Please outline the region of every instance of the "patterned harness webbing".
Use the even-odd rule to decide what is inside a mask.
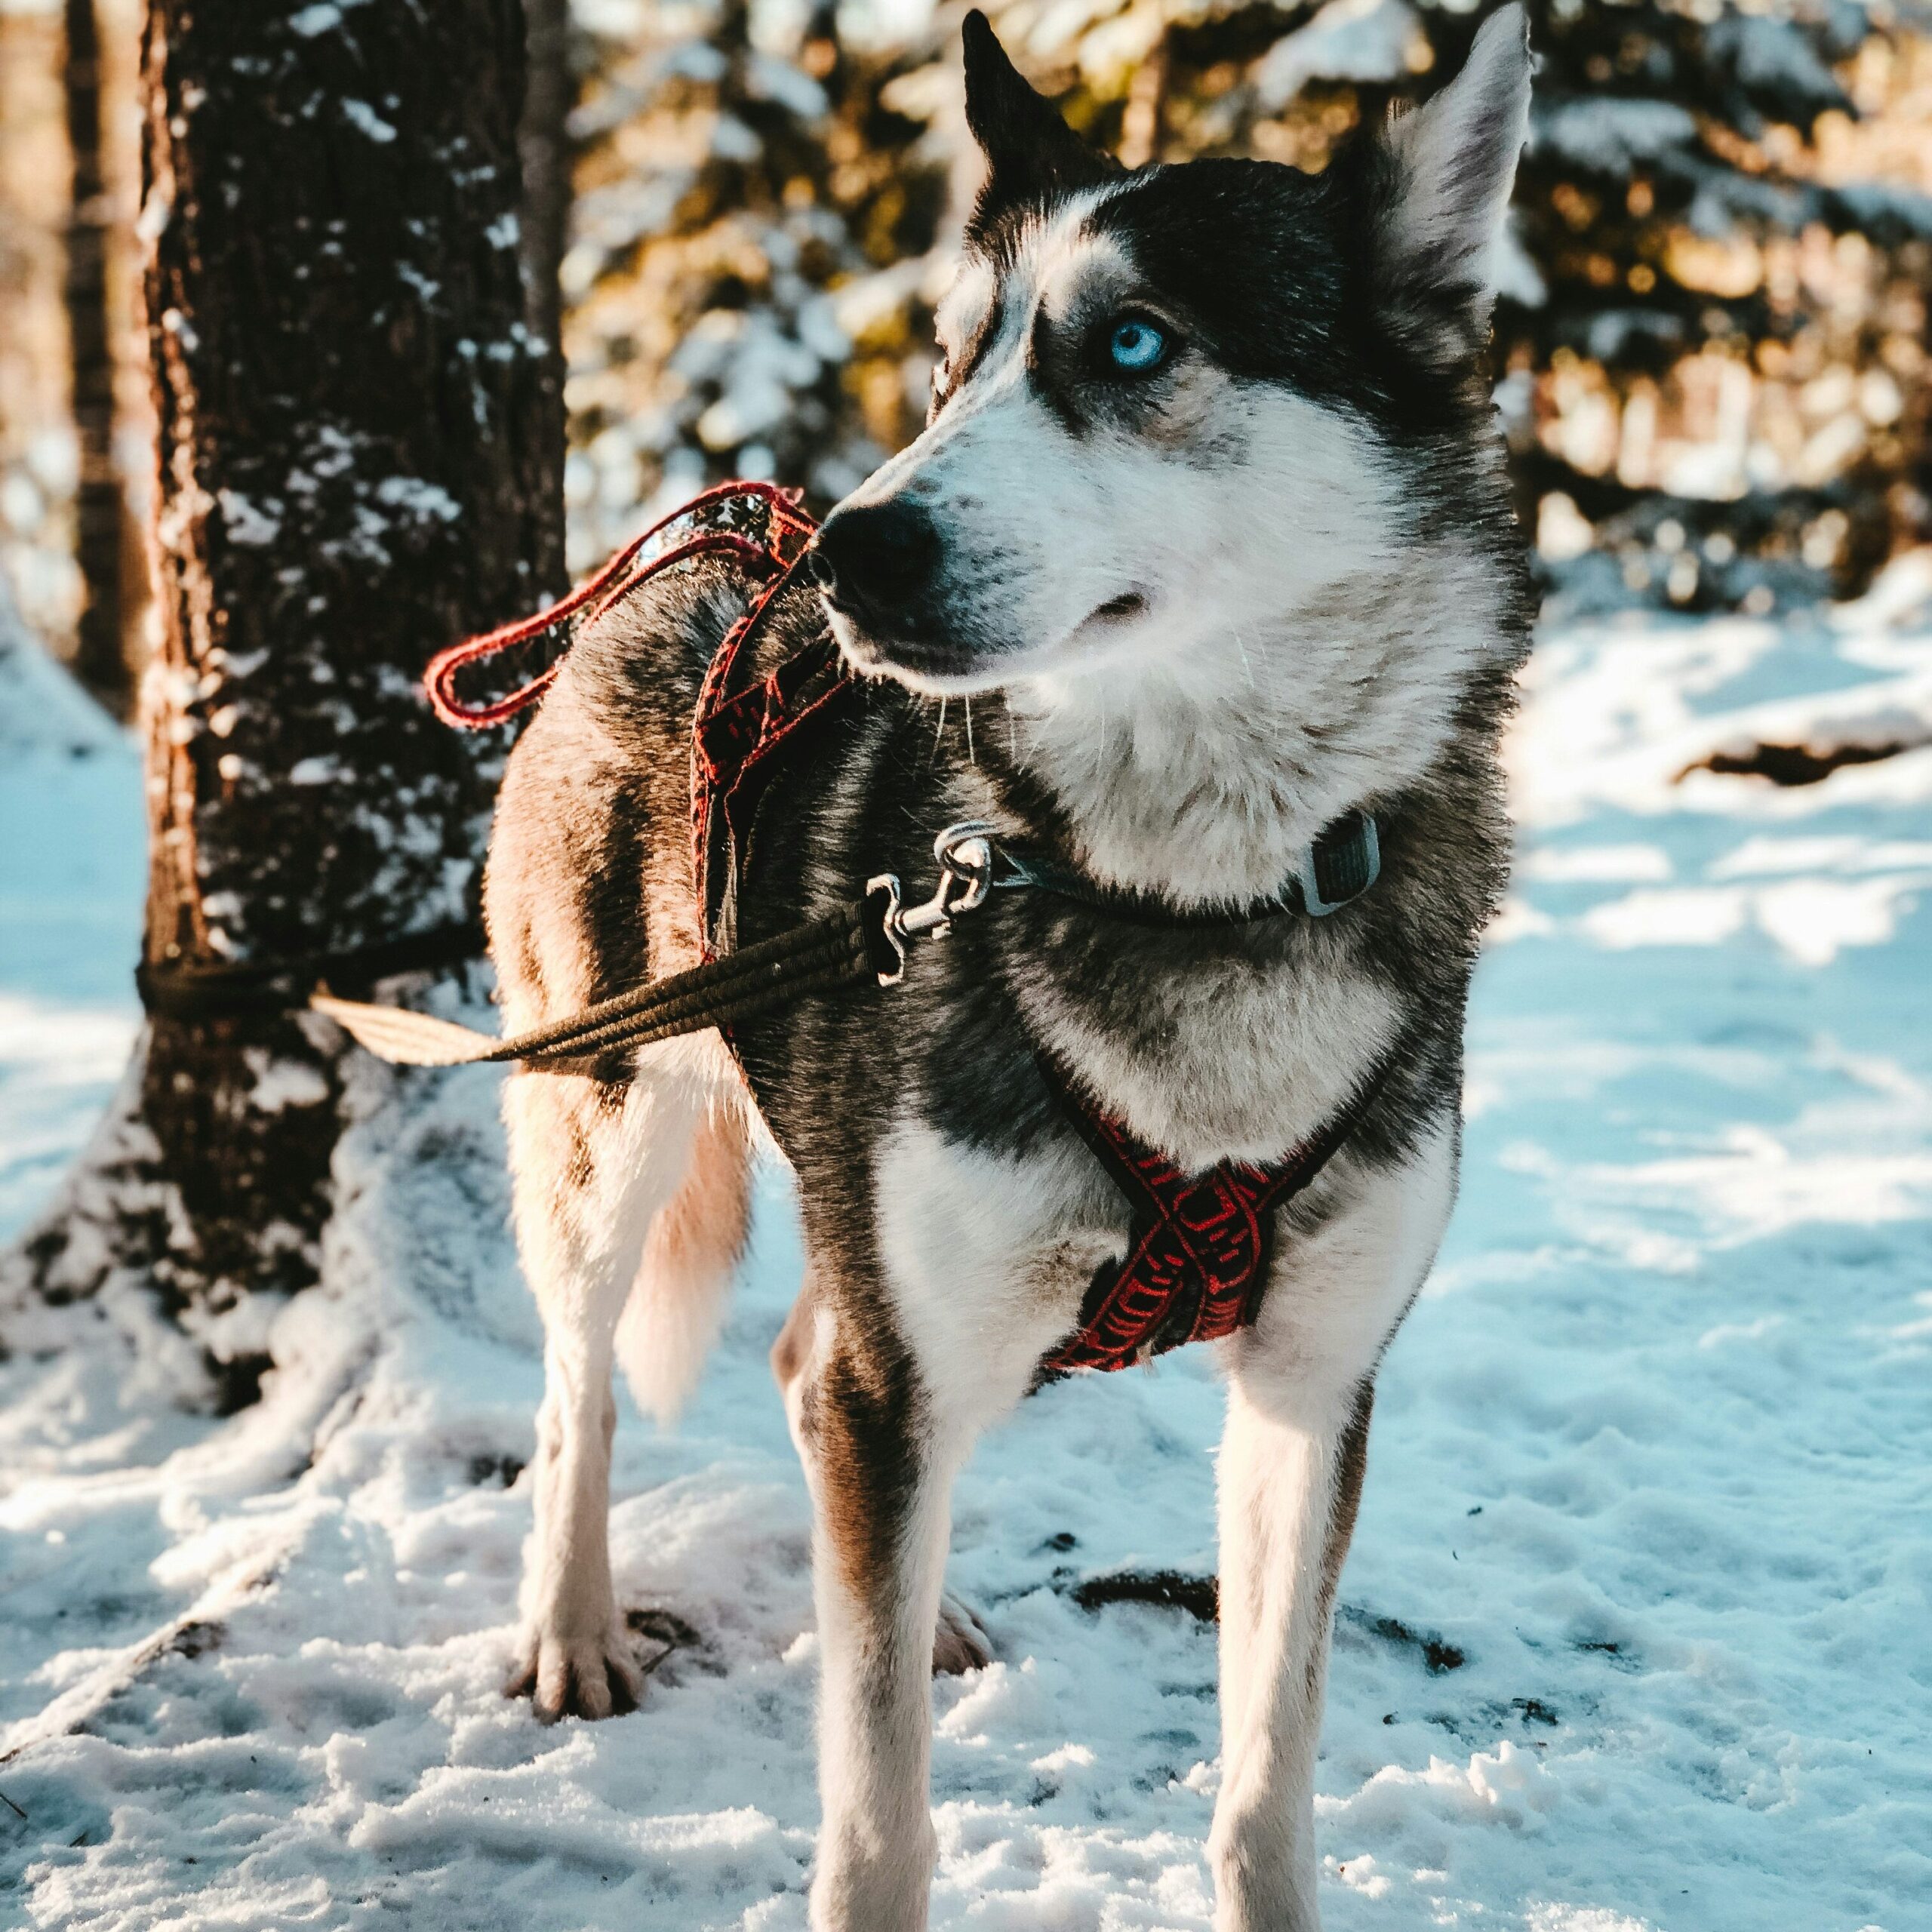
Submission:
[[[691,801],[694,864],[703,955],[708,961],[733,944],[737,884],[748,866],[756,808],[777,771],[780,750],[796,749],[801,734],[826,719],[837,701],[857,686],[827,629],[764,675],[734,688],[734,680],[746,650],[780,592],[792,581],[817,525],[804,510],[775,493],[762,497],[768,518],[760,542],[771,572],[770,580],[718,645],[701,684],[693,724]]]
[[[1097,1271],[1082,1303],[1078,1329],[1041,1364],[1046,1377],[1077,1368],[1118,1371],[1191,1341],[1223,1338],[1255,1321],[1266,1284],[1272,1211],[1306,1187],[1353,1129],[1380,1084],[1379,1076],[1364,1088],[1321,1130],[1278,1163],[1263,1166],[1227,1161],[1192,1177],[1083,1099],[1061,1069],[1041,1055],[1041,1069],[1063,1109],[1103,1161],[1133,1211],[1128,1256]],[[752,857],[756,810],[786,752],[795,752],[857,684],[827,632],[762,675],[737,683],[750,644],[780,592],[793,580],[817,525],[775,492],[759,494],[768,517],[762,536],[743,531],[763,552],[771,578],[719,645],[703,680],[694,721],[691,789],[694,863],[706,958],[732,950],[737,896]]]
[[[1127,1257],[1098,1269],[1081,1306],[1079,1329],[1041,1364],[1048,1374],[1081,1367],[1112,1371],[1129,1367],[1192,1341],[1223,1339],[1256,1320],[1267,1283],[1272,1212],[1306,1188],[1352,1130],[1381,1084],[1379,1072],[1315,1134],[1278,1162],[1265,1165],[1229,1161],[1189,1177],[1167,1157],[1140,1143],[1120,1123],[1081,1103],[1063,1070],[1039,1055],[1048,1081],[1134,1209]]]

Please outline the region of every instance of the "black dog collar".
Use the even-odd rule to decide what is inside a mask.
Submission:
[[[1188,928],[1208,928],[1245,924],[1289,914],[1323,918],[1357,900],[1374,885],[1380,875],[1381,859],[1377,820],[1369,813],[1351,810],[1333,821],[1301,852],[1295,869],[1275,894],[1232,908],[1193,909],[1179,908],[1153,894],[1103,886],[1056,861],[995,837],[990,839],[995,856],[994,888],[1041,889],[1134,923]]]

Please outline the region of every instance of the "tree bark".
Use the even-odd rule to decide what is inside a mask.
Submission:
[[[523,177],[522,257],[526,289],[526,324],[537,339],[555,344],[560,334],[561,303],[558,272],[565,246],[571,193],[569,140],[567,124],[574,92],[569,62],[568,0],[524,0],[527,22],[527,82],[518,139]]]
[[[561,297],[559,278],[571,197],[571,151],[567,123],[575,91],[569,62],[569,0],[523,0],[526,20],[526,84],[517,140],[522,175],[520,248],[526,329],[542,349],[543,408],[555,423],[545,428],[544,442],[555,453],[555,474],[546,487],[561,500],[565,426]],[[540,575],[546,588],[560,592],[566,586],[561,522],[558,522],[553,551],[539,558]]]
[[[78,448],[75,556],[85,594],[72,668],[85,686],[116,716],[126,718],[131,709],[131,683],[122,640],[125,498],[115,452],[115,373],[107,290],[107,251],[112,215],[103,165],[100,55],[94,0],[65,0],[63,82],[72,177],[66,244],[65,303],[69,339],[72,411]]]
[[[59,1299],[90,1293],[116,1271],[138,1273],[208,1349],[226,1406],[247,1398],[260,1367],[260,1298],[295,1292],[315,1278],[343,1097],[342,1036],[321,1022],[278,1009],[321,962],[337,986],[370,977],[340,957],[402,935],[458,934],[445,952],[472,955],[482,844],[503,744],[441,727],[419,693],[423,663],[440,645],[540,603],[561,565],[561,421],[544,346],[527,326],[518,246],[525,25],[518,0],[441,0],[429,7],[297,0],[150,0],[143,42],[143,290],[159,448],[152,541],[160,641],[146,697],[152,853],[143,968],[149,1016],[125,1103],[67,1198],[23,1251],[34,1286]]]

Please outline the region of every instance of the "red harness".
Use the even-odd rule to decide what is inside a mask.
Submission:
[[[1081,1103],[1058,1069],[1042,1060],[1049,1082],[1134,1210],[1128,1251],[1124,1260],[1100,1267],[1083,1302],[1078,1330],[1046,1360],[1046,1368],[1119,1370],[1189,1342],[1222,1339],[1256,1321],[1267,1282],[1272,1212],[1309,1186],[1356,1124],[1380,1081],[1365,1088],[1318,1132],[1278,1162],[1265,1164],[1227,1161],[1190,1178],[1166,1156],[1139,1142],[1119,1121]]]
[[[432,704],[445,723],[473,730],[503,722],[534,701],[555,677],[558,663],[500,700],[470,707],[457,697],[454,678],[466,665],[550,633],[583,611],[591,623],[661,571],[700,554],[733,555],[763,586],[718,646],[702,684],[693,725],[691,798],[694,863],[707,958],[731,950],[736,888],[748,872],[757,804],[780,767],[858,685],[827,631],[760,676],[748,675],[751,645],[778,593],[792,579],[817,527],[791,493],[759,483],[733,483],[704,494],[635,540],[593,578],[549,610],[448,648],[431,661],[424,681]],[[1062,1070],[1041,1056],[1041,1069],[1063,1107],[1114,1178],[1133,1211],[1127,1258],[1099,1269],[1082,1303],[1078,1329],[1041,1364],[1045,1373],[1123,1368],[1190,1341],[1223,1338],[1255,1321],[1266,1283],[1272,1212],[1307,1186],[1358,1123],[1380,1081],[1369,1082],[1320,1131],[1275,1164],[1224,1162],[1192,1177],[1079,1094]],[[709,512],[721,521],[645,552],[668,532]]]

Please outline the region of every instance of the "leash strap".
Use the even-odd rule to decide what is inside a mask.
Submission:
[[[728,1035],[733,1024],[765,1016],[811,995],[862,983],[894,986],[901,980],[909,945],[949,930],[951,920],[985,903],[992,864],[991,848],[981,827],[971,823],[946,829],[934,842],[940,878],[930,900],[907,905],[897,875],[884,872],[869,880],[862,897],[817,920],[723,955],[711,955],[684,972],[635,987],[555,1023],[506,1038],[410,1010],[343,999],[321,989],[309,996],[309,1006],[334,1020],[366,1048],[392,1063],[434,1066],[516,1062],[526,1069],[586,1073],[608,1054],[715,1026]]]
[[[884,924],[896,908],[882,886],[829,915],[669,977],[635,988],[549,1025],[505,1038],[407,1009],[347,1001],[318,992],[309,1002],[372,1052],[393,1063],[429,1066],[518,1062],[527,1069],[588,1073],[611,1054],[688,1034],[761,1017],[805,997],[879,979],[882,964],[893,957]]]

